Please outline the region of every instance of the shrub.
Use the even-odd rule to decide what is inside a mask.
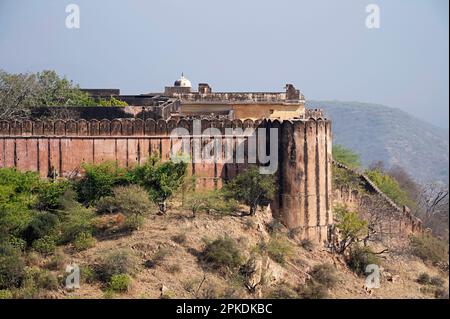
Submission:
[[[338,221],[337,226],[340,232],[340,240],[338,250],[339,253],[342,253],[355,242],[361,238],[367,235],[368,231],[368,223],[365,219],[360,218],[357,212],[350,211],[349,212],[345,206],[335,206],[335,213]]]
[[[4,290],[0,290],[0,300],[5,299],[13,299],[13,294],[10,290],[6,289],[2,289]]]
[[[336,271],[333,265],[329,264],[321,264],[314,266],[310,273],[309,273],[312,277],[315,280],[320,284],[326,287],[327,288],[333,288],[336,284],[338,280],[337,281]]]
[[[45,180],[40,183],[38,188],[37,195],[37,202],[35,207],[40,210],[54,210],[60,208],[60,200],[63,195],[70,185],[67,180]]]
[[[121,186],[114,188],[113,192],[116,203],[117,209],[125,215],[143,215],[148,212],[156,206],[150,201],[148,194],[145,189],[140,186],[136,185],[130,185],[128,186]]]
[[[105,162],[100,164],[83,164],[82,167],[85,171],[85,174],[82,179],[75,184],[75,188],[78,194],[78,199],[84,203],[92,203],[105,196],[111,196],[113,193],[113,189],[115,186],[129,184],[128,175],[126,170],[117,166],[116,163],[110,162]]]
[[[144,217],[142,216],[137,215],[127,216],[126,218],[123,225],[122,229],[126,231],[132,231],[137,230],[143,226],[144,222]]]
[[[112,276],[109,283],[109,287],[112,291],[117,292],[124,292],[128,291],[131,282],[131,278],[126,274],[117,274]]]
[[[117,200],[112,196],[106,196],[99,199],[96,204],[96,209],[97,213],[104,214],[104,213],[108,214],[112,214],[117,212],[118,211]]]
[[[203,251],[202,256],[203,260],[211,265],[215,268],[227,268],[232,269],[236,268],[242,264],[243,259],[237,246],[234,240],[228,237],[220,237],[212,241],[207,241],[205,249]]]
[[[430,282],[430,277],[428,273],[421,273],[417,279],[416,280],[419,284],[424,285],[429,284]]]
[[[81,265],[80,268],[80,280],[85,283],[92,283],[96,281],[97,280],[97,276],[96,273],[92,267],[88,265]]]
[[[45,271],[40,271],[36,279],[36,283],[39,288],[50,290],[56,290],[58,287],[58,280],[56,276],[52,273],[48,271],[44,270]]]
[[[444,281],[441,277],[437,276],[433,276],[432,278],[431,276],[429,283],[434,286],[438,287],[442,287],[443,286],[445,282]]]
[[[350,251],[347,262],[348,266],[356,273],[360,275],[365,275],[365,270],[368,265],[373,264],[380,265],[380,260],[373,253],[369,247],[362,246],[358,245],[354,245]]]
[[[77,235],[73,243],[75,250],[80,251],[86,250],[86,249],[94,247],[96,243],[96,240],[92,237],[93,236],[89,233],[82,232]]]
[[[86,208],[79,204],[78,204],[64,212],[64,215],[61,224],[61,232],[60,239],[61,243],[66,243],[74,241],[80,233],[92,234],[93,228],[93,219],[95,215],[91,208]]]
[[[39,239],[38,239],[33,242],[32,246],[34,250],[45,255],[47,255],[51,254],[55,251],[56,247],[56,242],[53,236],[45,236]]]
[[[411,253],[420,258],[424,261],[429,261],[433,263],[437,263],[449,260],[448,259],[448,245],[443,241],[436,238],[431,235],[424,235],[420,236],[411,236],[410,239]]]
[[[28,226],[24,231],[22,237],[29,243],[27,244],[31,244],[36,240],[55,233],[55,229],[59,222],[59,220],[57,216],[51,213],[45,212],[42,213],[38,213],[33,219]]]
[[[14,248],[18,249],[20,251],[24,252],[27,246],[27,242],[23,239],[18,237],[16,237],[12,235],[8,235],[6,239],[6,243],[10,245]]]
[[[258,205],[267,205],[274,197],[276,188],[273,176],[270,174],[260,174],[258,166],[251,166],[244,172],[239,174],[232,180],[225,185],[224,186],[224,191],[228,196],[249,206],[251,215],[255,214]]]
[[[183,204],[183,208],[191,211],[194,217],[195,217],[198,212],[214,213],[222,215],[229,214],[236,211],[238,207],[237,202],[233,200],[225,198],[223,192],[215,190],[211,191],[206,190],[204,191],[200,191],[191,191],[184,195]]]
[[[349,149],[348,149],[341,145],[335,144],[334,146],[333,144],[332,155],[333,159],[339,163],[343,164],[351,168],[359,168],[361,165],[361,163],[359,155],[353,151]]]
[[[100,261],[99,268],[99,274],[101,279],[105,281],[109,281],[113,275],[124,274],[128,274],[133,275],[137,271],[138,267],[139,261],[137,257],[131,250],[125,249],[121,249],[109,253],[103,256]]]
[[[371,170],[366,171],[366,175],[373,181],[378,188],[397,204],[401,206],[404,205],[411,207],[415,207],[415,203],[409,196],[407,192],[403,190],[397,181],[392,177],[379,169]]]
[[[133,182],[142,186],[146,189],[153,201],[159,203],[163,203],[183,184],[187,169],[187,164],[184,162],[175,163],[171,161],[161,163],[158,157],[152,155],[143,165],[137,166],[132,170],[130,172]]]
[[[278,236],[272,236],[267,244],[263,243],[260,244],[260,250],[267,252],[270,258],[279,263],[284,264],[289,257],[293,254],[293,248],[291,244],[286,240]]]
[[[17,249],[6,243],[0,243],[0,289],[6,289],[20,286],[24,276],[24,270],[25,264],[20,251]]]
[[[305,283],[306,284],[301,286],[299,290],[299,294],[300,298],[305,299],[324,299],[328,298],[328,293],[326,287],[320,284],[314,282],[314,281],[309,280]]]
[[[51,270],[65,270],[65,267],[67,263],[67,259],[66,256],[62,250],[63,249],[57,249],[52,257],[46,265],[47,268]]]

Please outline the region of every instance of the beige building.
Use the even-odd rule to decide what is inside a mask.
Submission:
[[[194,91],[190,81],[182,74],[181,78],[175,81],[173,86],[165,88],[164,96],[178,99],[180,102],[179,116],[198,116],[214,114],[232,119],[278,119],[282,120],[289,119],[303,118],[305,113],[305,100],[303,95],[291,84],[287,84],[285,92],[213,92],[212,88],[206,83],[199,83],[197,91]]]

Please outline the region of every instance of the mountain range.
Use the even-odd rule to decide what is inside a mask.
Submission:
[[[440,181],[448,185],[449,175],[449,138],[448,131],[434,126],[399,109],[377,104],[354,102],[332,101],[319,101],[311,100],[306,102],[306,107],[323,109],[327,118],[332,119],[333,131],[333,143],[342,145],[353,150],[360,155],[362,164],[366,167],[376,161],[383,161],[386,167],[397,165],[403,167],[418,183],[426,183],[434,181]]]

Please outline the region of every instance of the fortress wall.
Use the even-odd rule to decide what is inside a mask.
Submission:
[[[38,171],[41,177],[58,176],[74,177],[82,173],[81,163],[100,163],[104,161],[114,161],[125,168],[144,163],[149,156],[157,153],[163,162],[169,160],[171,150],[177,142],[169,137],[174,128],[185,128],[189,133],[191,160],[188,164],[188,174],[195,175],[198,188],[220,188],[225,180],[231,179],[247,168],[251,161],[247,147],[244,148],[244,161],[226,163],[226,150],[230,148],[235,159],[239,144],[248,146],[249,138],[219,136],[222,144],[218,154],[224,163],[204,162],[193,162],[194,148],[213,143],[214,137],[203,137],[196,135],[208,128],[215,128],[224,134],[226,128],[261,128],[266,130],[266,145],[256,143],[257,151],[270,154],[270,131],[274,128],[278,136],[276,148],[278,155],[278,169],[274,175],[280,189],[271,206],[274,216],[280,218],[288,228],[299,228],[301,236],[320,241],[327,240],[327,228],[333,221],[330,202],[331,188],[331,126],[329,121],[311,119],[306,121],[230,120],[201,120],[201,132],[193,132],[193,121],[183,120],[176,121],[128,119],[98,120],[91,120],[0,122],[0,167],[15,167],[23,171]]]
[[[339,167],[345,169],[359,177],[364,184],[366,193],[346,187],[338,187],[334,189],[332,198],[334,206],[338,204],[347,206],[351,210],[359,212],[366,218],[373,220],[381,220],[377,224],[375,237],[380,240],[388,244],[395,240],[407,239],[410,234],[418,234],[423,232],[422,221],[418,218],[412,215],[408,207],[401,208],[397,205],[385,194],[365,175],[357,172],[340,163],[334,163]],[[377,218],[376,214],[383,214],[382,218]]]

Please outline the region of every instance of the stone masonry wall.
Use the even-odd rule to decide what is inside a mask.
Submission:
[[[0,167],[14,167],[23,171],[37,171],[42,177],[55,176],[74,176],[81,173],[81,163],[99,163],[105,161],[114,161],[125,168],[142,163],[152,154],[158,154],[163,161],[169,160],[173,141],[169,135],[174,128],[186,128],[192,135],[193,123],[187,120],[166,120],[115,119],[113,120],[91,120],[0,122]],[[271,149],[270,138],[271,129],[275,128],[278,136],[277,145],[274,146],[278,154],[278,169],[275,175],[279,189],[277,197],[271,205],[274,215],[282,220],[287,227],[299,229],[303,237],[319,241],[327,240],[327,231],[333,221],[330,198],[331,194],[331,121],[310,119],[310,120],[281,121],[201,120],[202,131],[207,128],[218,128],[223,134],[226,128],[265,128],[267,133],[266,153]],[[189,175],[195,175],[200,187],[210,188],[221,187],[223,181],[234,177],[248,166],[248,155],[246,150],[244,163],[195,163],[191,161],[188,165]],[[248,139],[239,139],[233,138],[233,151],[239,143],[248,143]],[[202,145],[209,143],[208,139],[202,139]],[[223,148],[221,156],[225,157]]]

